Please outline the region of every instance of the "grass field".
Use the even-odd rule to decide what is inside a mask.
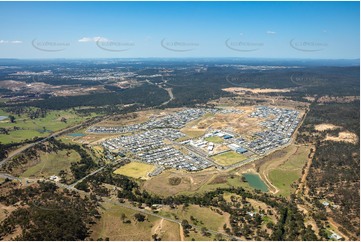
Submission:
[[[269,171],[269,177],[272,184],[276,186],[280,190],[279,194],[283,196],[288,197],[295,189],[291,187],[291,184],[295,182],[301,177],[302,173],[302,169],[304,165],[307,161],[309,152],[309,147],[303,146],[298,146],[296,152],[290,156],[282,164],[275,168]]]
[[[134,216],[137,212],[133,210],[122,207],[122,206],[109,203],[102,203],[101,218],[91,229],[92,231],[91,237],[95,240],[101,237],[104,241],[107,237],[111,240],[126,241],[139,241],[143,240],[148,241],[153,240],[151,236],[154,233],[160,234],[163,240],[180,240],[179,233],[179,226],[178,224],[162,220],[156,216],[146,215],[146,220],[143,222],[134,221]],[[123,223],[121,216],[123,213],[132,223]]]
[[[48,177],[52,175],[58,175],[60,170],[65,170],[69,169],[72,162],[80,161],[80,157],[78,153],[72,150],[70,151],[66,150],[62,150],[57,153],[48,153],[40,152],[40,163],[36,164],[36,165],[31,167],[24,172],[20,177]]]
[[[137,162],[132,162],[125,165],[114,171],[115,174],[118,174],[128,176],[128,177],[144,179],[147,178],[148,173],[149,173],[154,170],[155,166],[143,163]]]
[[[16,123],[11,123],[9,119],[0,122],[0,128],[5,128],[10,130],[8,135],[4,134],[0,134],[0,142],[3,143],[20,142],[26,139],[31,139],[35,137],[43,137],[48,135],[53,132],[69,127],[82,122],[88,118],[96,116],[94,114],[84,117],[78,115],[72,110],[62,110],[58,111],[48,111],[48,112],[45,118],[41,118],[31,119],[25,114],[19,116],[14,114]],[[7,116],[12,115],[0,109],[0,116]],[[63,117],[67,119],[66,123],[60,121]],[[18,130],[13,130],[14,125],[20,129]]]
[[[200,187],[197,191],[199,193],[204,193],[210,191],[216,190],[218,188],[243,187],[242,188],[249,191],[254,191],[254,187],[253,189],[247,182],[242,182],[241,177],[236,175],[232,176],[228,175],[219,175],[212,179],[208,182]],[[189,193],[185,193],[189,195],[191,194]]]
[[[207,140],[205,141],[216,143],[223,143],[224,139],[223,141],[223,138],[216,136],[211,136],[204,139]]]
[[[235,164],[246,159],[247,159],[247,157],[241,154],[239,154],[234,151],[230,151],[218,155],[212,156],[212,159],[218,164],[224,166]]]
[[[179,221],[184,219],[188,220],[188,222],[200,227],[205,227],[209,229],[222,232],[223,230],[223,225],[228,222],[229,214],[225,213],[221,215],[207,207],[201,207],[197,205],[191,205],[185,209],[183,206],[180,206],[176,209],[171,209],[167,207],[162,208],[159,214],[173,219],[177,217]],[[198,221],[192,221],[190,218],[192,216]],[[197,232],[200,233],[200,231]]]
[[[243,182],[240,175],[232,174],[229,172],[224,172],[222,173],[215,169],[212,168],[207,170],[201,171],[194,173],[189,173],[184,171],[178,170],[167,170],[163,172],[159,175],[152,178],[144,182],[142,188],[154,194],[161,196],[187,195],[191,195],[203,193],[215,190],[219,188],[241,187],[247,190],[251,191],[255,190],[246,182]],[[173,177],[177,177],[181,178],[181,182],[177,185],[171,185],[168,180]]]

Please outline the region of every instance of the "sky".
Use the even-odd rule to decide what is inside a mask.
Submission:
[[[235,57],[258,58],[352,59],[360,57],[360,2],[0,2],[0,58],[137,58],[160,57]]]

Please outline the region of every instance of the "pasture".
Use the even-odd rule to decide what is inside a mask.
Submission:
[[[62,150],[55,153],[50,153],[40,152],[40,162],[35,165],[28,168],[20,177],[29,177],[27,178],[36,177],[45,177],[47,178],[52,175],[58,175],[61,170],[69,170],[72,162],[76,162],[80,161],[80,155],[76,151],[72,150]]]
[[[5,128],[10,134],[0,134],[0,142],[5,144],[13,142],[21,142],[27,139],[31,139],[35,137],[43,137],[47,136],[52,133],[77,124],[81,123],[87,119],[95,116],[95,113],[88,116],[82,116],[78,115],[75,111],[71,110],[63,110],[51,111],[49,110],[44,118],[39,118],[31,119],[27,114],[15,115],[15,122],[11,124],[10,119],[6,119],[0,122],[0,128]],[[8,116],[13,114],[0,109],[0,116]],[[66,118],[66,122],[61,119]]]

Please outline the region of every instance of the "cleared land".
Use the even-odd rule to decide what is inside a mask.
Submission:
[[[346,132],[346,131],[344,132],[339,132],[338,136],[332,136],[328,134],[324,140],[327,140],[339,142],[344,142],[356,144],[358,139],[358,136],[355,134],[351,132]]]
[[[148,164],[137,162],[131,162],[121,167],[114,171],[114,173],[138,179],[145,179],[149,176],[146,176],[155,169],[155,166]]]
[[[195,173],[190,173],[183,170],[178,170],[170,169],[172,170],[167,170],[163,172],[159,175],[151,178],[144,183],[143,188],[152,193],[163,196],[170,196],[178,194],[184,192],[193,192],[200,188],[204,184],[212,178],[212,176],[219,173],[219,172],[214,169],[210,170],[206,170]],[[175,177],[181,179],[180,183],[176,185],[171,184],[170,179]]]
[[[229,151],[218,155],[212,156],[212,159],[218,164],[224,166],[232,165],[247,159],[247,157],[241,154],[239,154],[233,151]]]
[[[40,152],[40,162],[34,166],[27,169],[20,177],[48,177],[52,175],[58,175],[61,170],[66,170],[70,168],[71,163],[80,161],[80,157],[78,153],[72,150],[68,151],[69,150],[62,150],[55,153],[50,153]]]
[[[243,94],[247,92],[255,93],[256,94],[261,93],[259,94],[270,93],[280,93],[289,92],[292,90],[290,89],[273,89],[267,88],[263,89],[259,88],[251,88],[235,87],[232,87],[228,88],[222,89],[223,91],[230,92],[236,94]]]
[[[157,176],[145,181],[143,185],[143,189],[158,195],[163,196],[186,195],[191,195],[195,193],[203,193],[209,191],[215,190],[218,188],[242,187],[248,190],[254,190],[247,182],[243,182],[240,174],[233,174],[233,172],[222,172],[213,168],[205,170],[194,173],[192,173],[180,170],[167,170]],[[175,178],[180,178],[180,183],[176,185],[172,185],[171,180]]]
[[[237,109],[243,111],[243,113],[231,113],[223,114],[219,113],[215,114],[206,114],[201,118],[197,120],[193,121],[189,123],[183,128],[180,131],[184,133],[188,136],[192,138],[200,137],[210,130],[227,130],[232,131],[246,137],[250,137],[255,132],[260,132],[263,128],[259,126],[259,122],[263,121],[263,118],[251,118],[247,116],[254,111],[254,107],[248,106]]]
[[[319,125],[315,125],[315,130],[320,131],[331,130],[336,129],[341,127],[331,124],[317,124]]]
[[[223,143],[224,139],[220,138],[222,137],[215,136],[211,136],[204,139],[207,140],[205,141],[216,143]]]

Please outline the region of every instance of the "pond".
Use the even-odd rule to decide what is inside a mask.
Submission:
[[[0,121],[4,120],[8,118],[8,116],[0,116]]]
[[[268,188],[267,186],[262,180],[258,174],[252,173],[245,173],[243,175],[250,186],[255,189],[261,190],[263,192],[268,192]]]
[[[85,134],[79,133],[72,133],[68,134],[68,136],[75,137],[81,137],[85,136]]]

